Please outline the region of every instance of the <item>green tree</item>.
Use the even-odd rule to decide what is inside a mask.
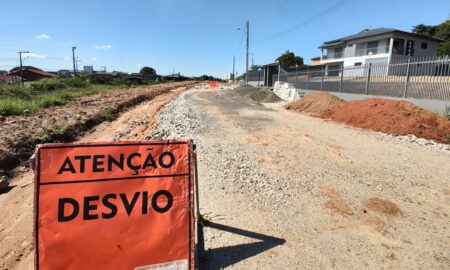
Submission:
[[[449,40],[445,42],[440,44],[438,48],[438,55],[443,56],[450,55],[450,40]]]
[[[428,25],[420,24],[413,27],[412,32],[415,33],[440,39],[445,40],[445,42],[441,43],[438,48],[438,55],[442,56],[449,55],[450,55],[450,19],[447,20],[438,25]]]
[[[450,19],[436,26],[436,30],[434,36],[434,37],[442,39],[448,41],[450,40]]]
[[[436,31],[436,26],[432,26],[423,24],[420,24],[413,27],[412,32],[418,34],[426,36],[433,37]]]
[[[284,68],[294,67],[298,65],[299,66],[303,66],[304,62],[302,57],[296,55],[288,50],[287,51],[277,58],[276,60],[280,62],[280,65]]]
[[[33,66],[23,66],[23,69],[32,69],[41,71],[42,70]],[[20,66],[16,67],[15,67],[10,70],[10,72],[14,72],[20,70]]]
[[[140,73],[141,75],[145,75],[150,76],[156,75],[156,70],[150,67],[144,66],[146,67],[141,68]]]

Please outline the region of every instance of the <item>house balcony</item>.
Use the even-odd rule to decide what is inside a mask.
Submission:
[[[355,50],[355,52],[353,56],[347,56],[349,57],[353,57],[368,56],[380,54],[388,54],[389,52],[389,46],[382,46],[378,47],[368,48]]]
[[[374,55],[387,54],[389,53],[389,46],[378,46],[380,47],[375,47],[367,48],[352,50],[350,48],[346,48],[345,52],[334,53],[324,54],[322,57],[322,61],[331,60],[337,60],[345,58],[355,57],[374,56]]]

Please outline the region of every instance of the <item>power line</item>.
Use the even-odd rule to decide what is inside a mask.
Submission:
[[[301,22],[283,31],[265,38],[254,41],[254,43],[262,42],[271,40],[282,36],[297,30],[305,26],[326,15],[331,13],[340,8],[352,0],[341,0],[332,6]]]

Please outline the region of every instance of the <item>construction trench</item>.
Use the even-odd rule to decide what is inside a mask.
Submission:
[[[192,138],[197,146],[200,200],[200,210],[211,225],[204,230],[205,254],[200,260],[202,269],[349,269],[382,268],[447,269],[450,258],[450,218],[450,187],[448,181],[450,173],[450,152],[446,144],[423,139],[411,140],[411,136],[396,136],[353,127],[293,110],[286,110],[282,101],[270,91],[243,87],[235,89],[225,84],[214,90],[204,84],[193,86],[176,88],[120,112],[114,120],[102,122],[84,133],[77,141],[103,141]],[[32,211],[33,203],[33,171],[22,163],[9,173],[12,188],[0,195],[1,214],[0,219],[0,269],[33,269]]]

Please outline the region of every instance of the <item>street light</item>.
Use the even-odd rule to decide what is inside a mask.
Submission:
[[[22,54],[27,54],[30,52],[28,51],[19,51],[18,54],[19,54],[20,62],[20,66],[21,82],[22,87],[24,84],[23,71],[22,58]]]

